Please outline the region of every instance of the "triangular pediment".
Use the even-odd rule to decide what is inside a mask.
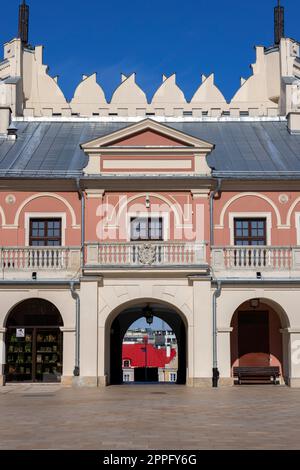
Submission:
[[[201,151],[211,152],[215,145],[205,141],[194,137],[165,125],[150,119],[147,119],[134,124],[88,142],[81,145],[82,149],[88,153],[97,149],[120,148],[174,148],[201,149]]]

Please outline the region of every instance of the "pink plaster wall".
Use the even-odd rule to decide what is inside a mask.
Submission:
[[[114,146],[149,146],[147,145],[156,146],[187,146],[178,140],[164,136],[158,133],[153,131],[149,130],[142,132],[130,137],[124,139],[120,139],[109,145]]]
[[[136,213],[149,214],[154,213],[158,215],[162,215],[167,214],[169,218],[169,230],[170,240],[178,241],[183,240],[189,241],[195,240],[196,236],[193,229],[196,223],[197,206],[201,206],[200,214],[201,218],[200,223],[200,230],[202,234],[201,241],[209,238],[209,211],[208,198],[194,199],[192,197],[191,192],[155,192],[155,194],[149,193],[150,208],[146,207],[146,192],[139,196],[139,193],[129,192],[124,193],[106,192],[103,198],[88,198],[86,201],[86,239],[90,241],[99,241],[99,227],[105,227],[105,232],[110,234],[108,241],[128,241],[128,232],[119,230],[119,226],[124,227],[128,218],[126,213]],[[179,217],[176,218],[174,214],[174,209]],[[183,225],[184,229],[180,228],[179,225]]]
[[[215,228],[215,245],[230,245],[229,212],[251,212],[255,213],[260,212],[270,212],[272,217],[271,244],[276,246],[283,245],[297,245],[297,237],[295,219],[295,212],[300,212],[300,201],[298,201],[291,215],[290,228],[282,229],[278,228],[278,224],[287,225],[287,218],[289,210],[293,204],[299,197],[299,193],[293,192],[284,192],[288,197],[288,202],[284,204],[279,202],[279,197],[282,192],[262,192],[261,195],[266,196],[271,202],[267,201],[256,195],[249,195],[241,197],[230,204],[225,213],[224,222],[224,228],[221,229]],[[215,204],[214,221],[215,225],[219,225],[222,209],[231,198],[237,194],[242,194],[244,193],[224,192],[219,200],[215,200]],[[281,220],[278,220],[275,209],[276,207]]]
[[[81,242],[81,236],[80,229],[76,229],[72,227],[72,219],[70,210],[65,202],[49,195],[41,197],[39,194],[32,192],[2,192],[0,195],[0,205],[5,215],[5,226],[2,216],[0,234],[0,245],[5,246],[24,246],[25,242],[25,213],[41,213],[45,214],[58,212],[62,213],[66,213],[66,221],[65,244],[69,246],[79,246]],[[61,197],[68,202],[75,212],[76,224],[80,226],[81,221],[80,218],[80,202],[77,193],[51,193]],[[18,210],[26,200],[33,196],[38,196],[26,203],[20,213],[18,222],[16,227],[13,227]],[[12,194],[15,196],[16,200],[14,204],[7,204],[6,197]]]

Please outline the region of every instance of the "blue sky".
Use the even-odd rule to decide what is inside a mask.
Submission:
[[[30,40],[32,44],[43,44],[45,48],[45,62],[50,68],[49,74],[60,76],[59,83],[68,99],[72,97],[76,84],[80,81],[82,74],[98,73],[98,80],[105,90],[108,100],[120,80],[120,74],[137,72],[137,81],[143,88],[150,99],[161,82],[162,75],[177,72],[177,81],[183,90],[187,99],[191,98],[199,84],[201,73],[208,74],[215,71],[217,84],[229,100],[239,86],[239,76],[248,77],[250,73],[249,66],[254,60],[254,45],[270,45],[273,40],[273,8],[278,0],[233,0],[229,1],[219,0],[128,0],[84,0],[53,0],[46,2],[38,0],[27,0],[31,8],[30,19]],[[6,13],[1,22],[0,39],[2,44],[17,34],[17,12],[19,0],[0,0],[0,11]],[[286,35],[300,39],[299,25],[300,11],[300,2],[296,0],[281,0],[286,8]]]
[[[150,325],[151,329],[154,330],[171,330],[170,326],[165,322],[164,322],[159,318],[154,316],[152,325]],[[130,326],[130,329],[141,328],[149,328],[149,326],[147,323],[145,318],[141,318],[135,322]]]

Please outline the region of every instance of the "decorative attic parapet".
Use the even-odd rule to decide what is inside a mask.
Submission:
[[[78,86],[75,91],[74,96],[70,104],[71,110],[73,115],[85,115],[85,114],[89,116],[94,115],[100,115],[103,110],[108,111],[107,101],[103,90],[97,82],[97,74],[95,73],[89,76],[83,76],[82,81]]]
[[[52,78],[48,73],[48,67],[43,64],[42,47],[22,47],[20,39],[15,39],[4,45],[4,61],[0,62],[0,94],[1,104],[11,107],[14,116],[39,117],[61,116],[66,117],[90,117],[97,116],[102,117],[115,116],[128,118],[153,116],[162,117],[190,117],[194,118],[209,117],[218,118],[222,116],[237,118],[241,116],[264,117],[286,116],[288,112],[300,110],[300,97],[295,105],[295,94],[299,95],[300,84],[298,78],[300,74],[299,43],[287,38],[282,38],[279,46],[266,49],[260,45],[256,49],[256,62],[252,66],[253,74],[247,79],[241,79],[241,86],[230,102],[226,102],[222,93],[215,84],[214,74],[204,77],[190,102],[186,100],[184,93],[176,82],[176,75],[163,76],[163,82],[155,92],[150,103],[145,93],[136,82],[136,75],[122,76],[122,82],[113,93],[111,101],[107,102],[104,91],[97,82],[96,74],[84,77],[77,87],[72,100],[68,102],[59,86],[57,77]]]
[[[136,81],[136,77],[135,72],[128,77],[122,74],[121,79],[121,83],[114,92],[110,104],[110,113],[116,114],[121,116],[140,115],[145,115],[148,107],[147,97],[143,90],[137,85]]]

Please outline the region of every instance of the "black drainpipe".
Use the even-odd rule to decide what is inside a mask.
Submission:
[[[218,360],[217,337],[217,298],[220,297],[221,293],[222,286],[221,281],[217,281],[217,288],[214,292],[213,295],[212,307],[213,313],[213,358],[212,381],[212,386],[213,388],[217,388],[219,379]]]
[[[76,318],[75,337],[76,335],[75,342],[75,365],[74,369],[73,374],[76,377],[80,376],[80,297],[78,293],[75,289],[75,286],[73,281],[71,281],[70,284],[71,294],[73,298],[76,302]]]
[[[78,293],[75,289],[74,282],[71,281],[70,286],[71,290],[71,294],[73,298],[76,302],[76,311],[75,344],[75,365],[73,373],[75,377],[80,376],[80,297]],[[80,185],[80,178],[76,178],[76,185],[79,198],[81,202],[81,269],[85,268],[84,267],[85,261],[85,201],[84,192]]]
[[[84,192],[81,187],[80,184],[80,180],[78,177],[76,180],[76,185],[79,198],[81,202],[81,266],[82,270],[84,268],[85,260],[85,201]]]
[[[221,195],[221,187],[222,181],[219,177],[217,181],[217,186],[215,190],[211,192],[210,197],[210,248],[214,246],[214,199],[217,194]]]

